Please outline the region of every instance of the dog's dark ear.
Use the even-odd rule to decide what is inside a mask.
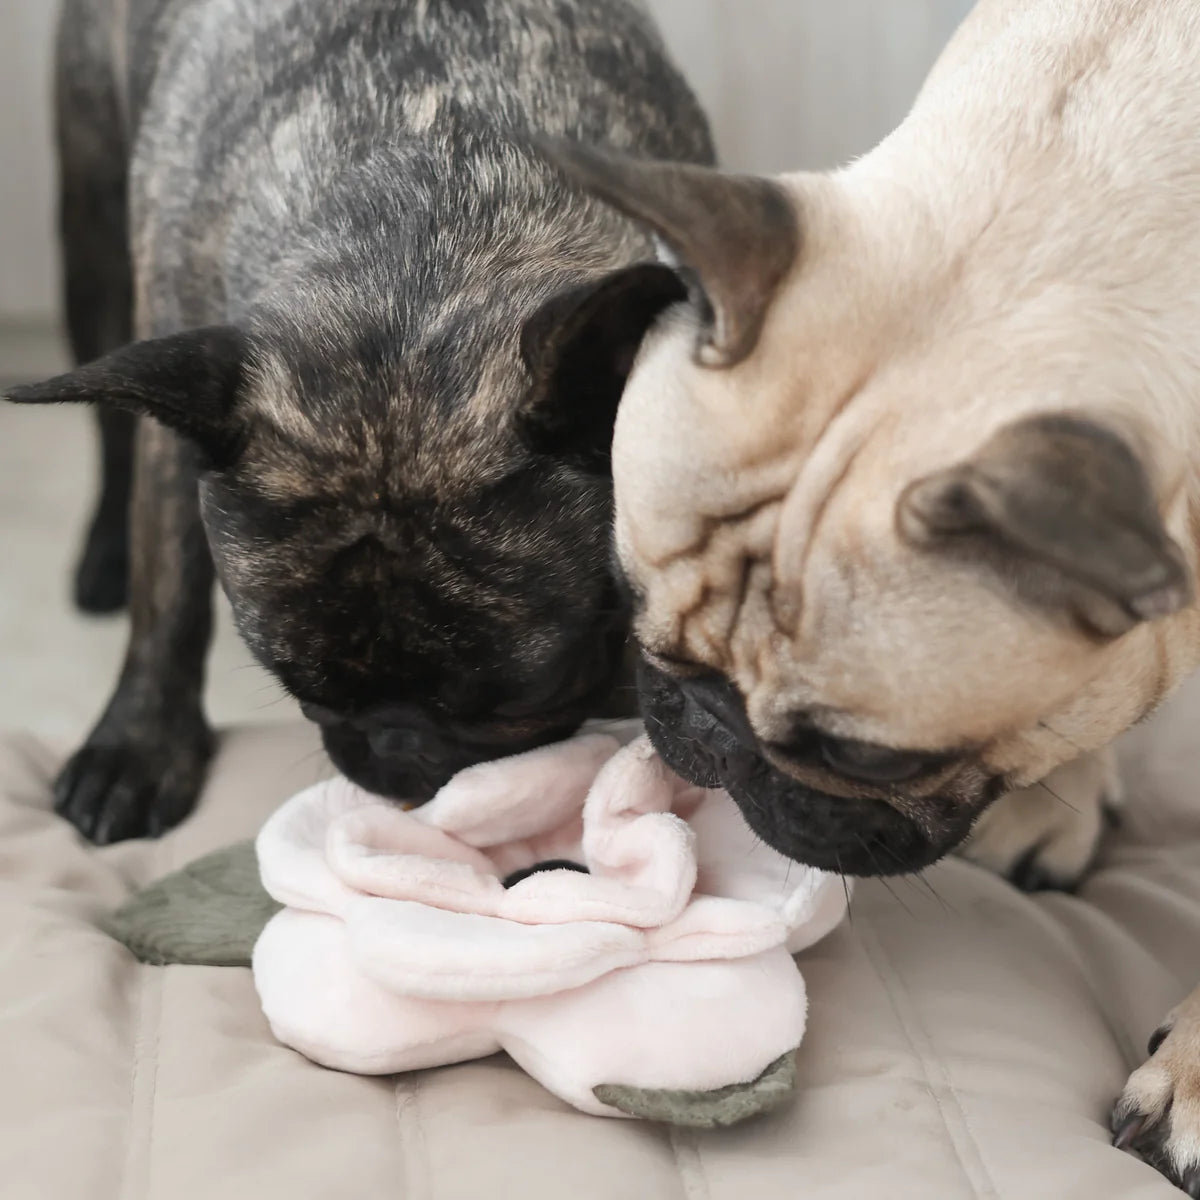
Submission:
[[[240,425],[234,412],[243,375],[245,351],[245,336],[233,326],[215,326],[132,344],[73,371],[39,384],[11,388],[4,397],[16,403],[39,404],[74,402],[105,405],[153,418],[193,441],[215,465],[225,463],[239,441]]]
[[[999,431],[972,460],[914,483],[902,495],[898,513],[899,530],[911,543],[943,549],[974,548],[999,561],[1009,578],[1044,603],[1065,604],[1097,633],[1115,637],[1139,622],[1163,617],[1189,604],[1193,587],[1184,556],[1166,530],[1148,473],[1130,445],[1114,431],[1083,417],[1058,415],[1029,418]]]
[[[778,289],[796,261],[800,246],[800,216],[783,188],[766,178],[728,174],[714,169],[684,164],[647,162],[608,154],[564,142],[544,145],[549,158],[576,184],[651,229],[699,284],[706,325],[696,356],[704,366],[731,367],[746,358],[756,346],[768,309]]]
[[[657,264],[639,264],[549,298],[526,322],[521,335],[521,353],[534,381],[530,404],[523,416],[523,434],[537,452],[573,458],[593,470],[608,473],[613,429],[619,402],[642,340],[657,317],[670,305],[687,299],[687,290],[675,271]]]

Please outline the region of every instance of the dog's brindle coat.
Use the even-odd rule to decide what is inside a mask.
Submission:
[[[100,405],[106,483],[76,582],[84,607],[109,609],[123,602],[131,413],[139,415],[130,559],[131,640],[118,685],[103,718],[57,782],[58,809],[99,843],[164,830],[191,810],[211,747],[201,702],[214,564],[247,644],[319,723],[333,762],[369,789],[422,799],[460,767],[550,740],[574,728],[611,684],[626,630],[608,566],[609,440],[617,400],[643,328],[681,289],[634,225],[567,186],[532,146],[540,137],[569,137],[652,155],[710,162],[708,127],[643,10],[625,0],[66,0],[59,34],[58,104],[68,325],[79,371],[11,394],[19,402],[87,401]]]

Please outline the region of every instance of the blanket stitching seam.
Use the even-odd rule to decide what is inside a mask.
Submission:
[[[155,1122],[158,1086],[160,1075],[160,1053],[163,1025],[166,985],[166,968],[148,968],[157,971],[155,982],[158,1002],[155,1009],[153,1044],[149,1067],[150,1073],[150,1089],[147,1107],[147,1135],[146,1139],[144,1179],[146,1184],[145,1194],[148,1198],[151,1194],[151,1167],[154,1142],[153,1133]]]
[[[433,1195],[430,1185],[431,1174],[428,1168],[426,1137],[421,1111],[419,1081],[414,1075],[397,1077],[395,1088],[395,1115],[401,1136],[401,1146],[404,1157],[404,1175],[408,1182],[414,1186],[404,1192],[405,1200],[422,1200]],[[420,1185],[415,1184],[419,1174]]]
[[[923,1051],[914,1034],[914,1026],[920,1026],[914,1011],[910,1020],[904,1014],[911,1006],[900,1002],[898,990],[908,991],[898,972],[892,964],[877,934],[860,917],[855,926],[865,934],[862,941],[869,960],[886,992],[891,1006],[903,1033],[918,1060],[928,1088],[942,1121],[949,1142],[964,1178],[976,1200],[986,1195],[993,1200],[999,1200],[999,1193],[987,1167],[980,1145],[961,1099],[947,1071],[934,1054],[932,1058]],[[968,1166],[940,1092],[945,1091],[953,1102],[966,1137],[983,1177],[984,1191]],[[928,1041],[928,1036],[923,1029],[919,1029],[923,1041]]]
[[[145,1144],[142,1196],[147,1198],[150,1193],[150,1158],[153,1141],[152,1129],[158,1079],[158,1063],[162,1026],[163,968],[154,968],[139,963],[134,965],[138,975],[136,1013],[133,1035],[133,1048],[129,1082],[128,1137],[121,1179],[120,1194],[129,1196],[133,1178],[133,1161],[138,1141],[135,1109],[139,1091],[138,1084],[146,1070],[147,1014],[153,984],[158,993],[152,1056],[153,1072],[150,1083],[150,1095]],[[159,842],[151,856],[156,861],[154,875],[164,874],[162,860],[166,857],[164,844]]]
[[[148,980],[142,968],[139,964],[136,968],[138,977],[136,992],[136,1011],[128,1087],[128,1132],[120,1179],[119,1195],[129,1195],[128,1189],[132,1174],[132,1163],[135,1147],[135,1109],[137,1094],[137,1085],[142,1059],[141,1051],[142,1029],[148,989]]]
[[[698,1142],[694,1135],[690,1135],[681,1128],[674,1126],[667,1129],[667,1135],[685,1200],[711,1200],[711,1194],[699,1149]]]
[[[1055,942],[1064,955],[1075,967],[1096,1011],[1118,1050],[1123,1061],[1131,1070],[1143,1060],[1132,1037],[1116,1020],[1104,997],[1104,991],[1093,978],[1091,961],[1063,920],[1054,913],[1049,904],[1035,900],[1032,906],[1038,914],[1039,922]],[[1124,935],[1133,938],[1109,913],[1095,905],[1090,905],[1110,926],[1114,926]],[[1055,898],[1076,901],[1076,897],[1066,896]]]

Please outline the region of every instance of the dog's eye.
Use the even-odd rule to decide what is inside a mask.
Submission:
[[[839,774],[860,781],[874,783],[897,783],[909,780],[930,768],[936,762],[936,757],[920,752],[899,750],[864,742],[823,736],[820,741],[821,756],[826,764]]]

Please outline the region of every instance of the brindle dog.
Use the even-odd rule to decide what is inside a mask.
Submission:
[[[59,43],[58,110],[68,325],[80,370],[9,395],[18,402],[84,401],[99,406],[105,466],[103,492],[76,579],[83,608],[115,609],[128,598],[133,623],[125,665],[107,711],[56,783],[57,809],[97,843],[163,832],[191,811],[213,743],[201,702],[215,568],[249,648],[319,724],[333,763],[371,790],[421,800],[462,767],[568,734],[611,688],[627,629],[608,563],[609,439],[617,401],[643,331],[683,290],[643,232],[563,182],[534,147],[540,137],[567,137],[658,157],[711,161],[707,124],[642,8],[622,0],[65,0]],[[130,537],[125,523],[136,417]]]

